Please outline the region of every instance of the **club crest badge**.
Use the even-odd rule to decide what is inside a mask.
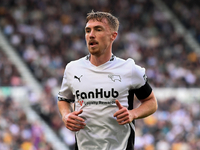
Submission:
[[[108,75],[108,76],[113,82],[117,81],[121,82],[121,78],[120,75]]]

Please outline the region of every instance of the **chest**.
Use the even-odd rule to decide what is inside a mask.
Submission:
[[[125,72],[118,70],[120,69],[104,70],[95,70],[77,69],[77,71],[73,72],[70,76],[70,85],[73,93],[76,97],[78,99],[102,98],[108,98],[112,97],[113,98],[117,98],[123,91],[127,91],[130,87],[131,82],[130,79],[130,75],[128,72],[124,71]]]

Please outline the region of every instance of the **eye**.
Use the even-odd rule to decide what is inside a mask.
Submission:
[[[90,31],[90,29],[86,28],[85,31],[87,33],[91,32]]]
[[[97,28],[97,31],[102,31],[102,29],[101,28]]]
[[[88,33],[91,31],[89,30],[84,31],[87,33]]]

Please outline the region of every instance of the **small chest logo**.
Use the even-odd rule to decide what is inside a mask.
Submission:
[[[79,101],[78,99],[78,103],[82,106],[84,102],[84,101],[80,99]]]
[[[80,77],[74,76],[74,78],[78,80],[80,82],[81,82],[81,78],[83,75],[80,76]]]
[[[121,78],[120,75],[108,75],[108,76],[113,82],[117,81],[117,80],[121,82]]]

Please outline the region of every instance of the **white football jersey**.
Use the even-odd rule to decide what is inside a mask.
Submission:
[[[115,101],[117,98],[123,106],[128,108],[128,91],[131,89],[137,89],[144,85],[146,81],[145,69],[135,64],[135,62],[131,59],[124,60],[113,55],[109,61],[99,66],[94,66],[89,60],[89,56],[84,57],[78,60],[70,62],[66,67],[64,74],[62,85],[58,95],[58,100],[65,100],[69,102],[75,102],[75,110],[77,111],[82,109],[83,113],[78,116],[82,117],[85,121],[86,125],[85,128],[80,130],[76,134],[77,143],[79,150],[125,150],[127,146],[128,141],[131,131],[129,124],[119,125],[114,116],[112,115],[119,109],[116,104]],[[133,129],[134,127],[133,123],[132,125]]]

